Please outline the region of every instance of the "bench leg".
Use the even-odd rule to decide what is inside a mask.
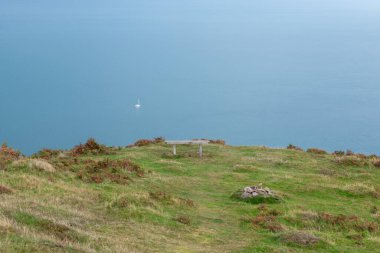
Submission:
[[[176,155],[176,145],[173,145],[173,155]]]
[[[201,158],[203,154],[201,153],[203,153],[203,149],[202,145],[199,145],[199,154],[200,158]]]

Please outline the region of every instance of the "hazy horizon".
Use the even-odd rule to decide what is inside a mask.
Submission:
[[[154,1],[150,0],[128,1],[66,1],[59,3],[50,1],[2,0],[0,6],[0,140],[28,154],[43,148],[69,148],[92,137],[108,145],[126,145],[140,138],[163,136],[169,139],[220,138],[234,145],[250,145],[285,146],[290,143],[304,147],[320,147],[331,151],[351,149],[357,152],[380,154],[380,85],[380,1],[303,1],[299,0],[279,1],[268,0],[254,1]],[[134,108],[137,98],[141,98],[142,108],[138,111]]]

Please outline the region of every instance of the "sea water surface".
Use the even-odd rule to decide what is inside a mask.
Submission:
[[[68,148],[91,137],[109,145],[126,145],[137,139],[164,136],[168,139],[209,138],[221,138],[234,145],[252,145],[285,146],[290,143],[304,147],[320,147],[331,151],[350,149],[359,152],[380,154],[380,1],[366,0],[171,0],[68,0],[62,1],[40,0],[0,0],[0,140],[28,154],[43,148]],[[139,97],[142,105],[140,111],[133,108]]]

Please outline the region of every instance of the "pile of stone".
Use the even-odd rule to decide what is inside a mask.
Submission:
[[[254,186],[246,187],[242,190],[241,197],[243,199],[247,199],[257,197],[265,197],[263,198],[271,197],[275,197],[275,195],[269,188],[265,187],[263,188],[261,184],[257,186]]]

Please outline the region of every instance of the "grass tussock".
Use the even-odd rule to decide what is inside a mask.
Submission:
[[[53,165],[48,162],[48,161],[40,159],[21,159],[23,160],[18,160],[12,163],[12,166],[16,167],[25,166],[29,169],[32,170],[37,170],[41,171],[50,172],[51,173],[56,171],[56,170]]]

